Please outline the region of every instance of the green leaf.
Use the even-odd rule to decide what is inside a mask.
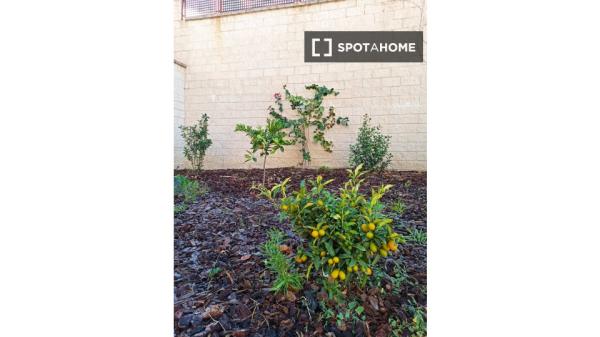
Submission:
[[[328,253],[330,256],[334,256],[335,254],[335,250],[334,252],[333,246],[331,241],[326,241],[328,242],[325,242],[326,249]]]

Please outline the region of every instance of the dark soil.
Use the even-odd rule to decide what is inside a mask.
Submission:
[[[198,175],[185,171],[175,172],[201,181],[209,187],[209,192],[202,196],[185,211],[175,216],[175,336],[266,336],[392,336],[390,318],[405,326],[394,331],[403,336],[410,336],[407,326],[412,323],[413,308],[418,307],[426,311],[426,246],[410,240],[399,246],[399,252],[389,255],[381,266],[381,273],[376,272],[365,289],[348,289],[346,298],[353,298],[364,307],[365,320],[351,320],[339,326],[334,319],[326,319],[318,303],[325,295],[316,282],[306,282],[303,290],[283,296],[270,291],[272,277],[264,266],[260,246],[267,238],[267,230],[276,227],[289,234],[287,244],[293,248],[298,245],[288,223],[280,223],[277,209],[269,202],[257,197],[250,187],[262,179],[262,170],[211,170]],[[363,187],[365,192],[382,184],[394,184],[383,200],[398,232],[406,235],[409,227],[426,231],[426,172],[388,172],[369,175]],[[317,174],[336,179],[329,187],[336,191],[346,180],[346,171],[340,169],[321,171],[292,168],[268,169],[268,186],[291,176],[291,185],[296,186],[303,179],[315,178]],[[391,203],[399,199],[405,203],[406,210],[401,216],[390,210]],[[403,280],[398,272],[398,266],[407,271]]]

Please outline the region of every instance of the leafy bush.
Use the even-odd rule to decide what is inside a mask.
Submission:
[[[397,199],[391,206],[391,209],[399,215],[403,215],[406,210],[406,205],[401,199]]]
[[[320,166],[317,170],[318,173],[320,174],[327,173],[331,171],[331,168],[329,166],[323,165],[324,166]]]
[[[365,170],[383,170],[390,164],[392,156],[389,150],[391,136],[383,135],[380,130],[380,126],[373,127],[370,124],[371,119],[366,113],[363,118],[362,126],[360,127],[356,144],[350,145],[350,154],[349,163],[352,168],[362,164]]]
[[[393,269],[393,275],[388,275],[388,279],[389,279],[392,286],[392,293],[396,295],[400,295],[401,286],[407,281],[409,277],[405,267],[401,264],[399,262],[393,261],[394,266]]]
[[[181,175],[175,175],[174,178],[174,195],[177,196],[182,196],[183,194],[183,187],[184,185],[189,183],[190,180],[185,176]]]
[[[425,245],[427,240],[427,236],[426,232],[421,230],[416,227],[412,228],[408,228],[407,230],[409,233],[406,238],[407,240],[420,245]]]
[[[416,304],[412,299],[408,307],[409,313],[412,313],[412,319],[408,320],[401,320],[390,316],[388,322],[391,329],[391,335],[395,337],[407,336],[410,337],[423,337],[427,336],[427,329],[426,314],[423,309]]]
[[[185,203],[190,203],[194,202],[199,195],[203,195],[208,192],[207,187],[195,180],[190,179],[185,176],[179,175],[174,176],[174,193],[176,197],[182,197]]]
[[[184,212],[187,208],[188,207],[185,203],[181,203],[174,206],[174,213],[177,214]]]
[[[208,138],[208,118],[207,114],[203,114],[200,120],[195,125],[187,126],[180,126],[182,136],[185,142],[184,149],[184,155],[191,163],[194,169],[199,172],[201,169],[203,164],[203,160],[207,149],[211,146],[212,140]]]
[[[274,118],[283,122],[286,128],[290,129],[289,134],[294,143],[301,143],[302,165],[309,164],[311,160],[308,140],[311,139],[311,130],[312,132],[312,140],[320,145],[326,152],[332,152],[333,143],[325,138],[325,131],[332,128],[336,124],[348,126],[348,117],[341,117],[335,118],[335,108],[330,106],[325,116],[325,109],[322,105],[324,98],[329,95],[337,96],[340,93],[331,88],[314,84],[304,87],[314,92],[312,97],[304,97],[300,95],[293,95],[284,85],[285,98],[290,102],[291,108],[300,116],[294,120],[283,116],[283,106],[281,94],[277,93],[274,96],[277,108],[269,107],[269,112]]]
[[[391,315],[388,320],[388,323],[390,327],[391,331],[391,336],[396,337],[403,337],[402,332],[405,328],[403,324],[393,317]]]
[[[266,257],[265,264],[268,269],[275,274],[276,278],[271,289],[276,292],[281,292],[285,293],[290,289],[297,290],[302,288],[302,278],[295,270],[290,259],[279,250],[283,240],[283,233],[278,230],[271,230],[268,235],[269,235],[268,241],[263,244],[261,248]]]
[[[357,301],[353,300],[353,301],[348,302],[347,307],[337,313],[336,318],[336,325],[339,327],[345,327],[347,322],[353,323],[359,321],[363,321],[366,319],[366,315],[364,315],[364,307],[359,305]]]
[[[358,281],[362,286],[373,272],[372,268],[380,259],[397,250],[397,243],[404,243],[404,238],[393,231],[390,225],[392,221],[382,213],[384,206],[379,200],[393,185],[386,185],[372,190],[370,197],[360,194],[359,189],[364,180],[360,164],[355,170],[348,170],[349,179],[340,190],[338,194],[333,194],[324,188],[333,180],[324,181],[320,175],[313,181],[309,181],[310,188],[302,181],[299,189],[288,195],[287,188],[288,179],[270,189],[262,188],[260,194],[272,200],[281,195],[280,206],[282,217],[291,219],[294,230],[307,241],[298,251],[298,256],[308,256],[299,263],[307,264],[307,277],[312,267],[320,274],[334,281]]]
[[[219,267],[212,267],[208,272],[208,278],[211,279],[213,278],[221,272],[223,270]]]
[[[251,146],[251,150],[247,151],[246,157],[246,161],[258,161],[255,155],[258,151],[261,157],[264,157],[263,164],[263,176],[262,183],[264,186],[266,175],[266,162],[268,155],[275,153],[279,150],[283,152],[285,145],[291,145],[292,141],[286,139],[286,133],[282,130],[286,127],[283,121],[275,119],[267,119],[267,125],[264,127],[259,126],[255,128],[242,124],[237,124],[235,130],[243,132],[250,138]]]
[[[412,299],[408,310],[413,312],[413,317],[410,324],[408,325],[408,329],[410,333],[409,336],[412,337],[423,337],[427,336],[427,331],[426,312],[413,300]]]

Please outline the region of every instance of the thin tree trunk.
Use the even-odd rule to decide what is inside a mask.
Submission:
[[[306,169],[309,163],[305,158],[305,153],[309,153],[310,129],[307,126],[303,125],[303,131],[305,139],[302,145],[302,169]]]
[[[264,156],[263,165],[263,177],[262,182],[263,186],[265,185],[266,173],[266,163],[267,155]]]
[[[306,152],[310,154],[310,147],[309,149],[310,143],[310,125],[306,127],[306,139],[307,137],[306,146]],[[307,159],[305,168],[308,168],[310,164],[310,160],[309,162]]]

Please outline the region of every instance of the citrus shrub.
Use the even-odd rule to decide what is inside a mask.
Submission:
[[[309,148],[310,141],[320,145],[326,152],[332,152],[333,142],[325,138],[325,131],[332,128],[336,125],[348,126],[348,117],[336,117],[335,108],[330,105],[326,113],[323,104],[324,99],[328,96],[336,96],[340,93],[332,88],[315,84],[305,86],[305,89],[312,91],[313,97],[307,97],[292,94],[284,84],[283,88],[285,93],[285,98],[290,104],[291,110],[295,112],[298,118],[288,118],[282,115],[284,111],[283,104],[283,96],[279,93],[274,94],[275,102],[277,108],[270,106],[268,110],[270,115],[276,119],[284,123],[294,144],[299,143],[302,156],[302,165],[308,165],[311,161],[311,156]]]
[[[266,180],[266,161],[268,156],[277,152],[278,150],[282,152],[284,151],[284,146],[291,145],[292,141],[287,139],[284,131],[285,123],[280,120],[267,118],[267,124],[263,128],[262,126],[254,127],[242,124],[237,124],[235,130],[237,132],[243,132],[250,138],[251,150],[248,150],[246,154],[246,161],[257,161],[255,154],[258,152],[261,157],[264,157],[262,170],[263,172],[262,184],[264,185]]]
[[[386,185],[372,189],[370,197],[360,193],[359,189],[363,181],[362,164],[351,170],[347,170],[349,179],[336,195],[324,188],[334,180],[325,180],[320,175],[306,184],[303,180],[298,190],[288,193],[287,188],[289,178],[269,189],[261,187],[261,195],[279,204],[282,218],[286,218],[291,221],[294,231],[306,240],[297,252],[296,263],[306,266],[308,278],[312,269],[329,281],[348,282],[357,281],[362,285],[372,273],[375,265],[381,258],[398,250],[398,244],[406,242],[402,236],[394,232],[391,226],[392,220],[386,217],[382,212],[384,205],[380,200],[393,185]],[[280,195],[281,199],[275,201]]]

